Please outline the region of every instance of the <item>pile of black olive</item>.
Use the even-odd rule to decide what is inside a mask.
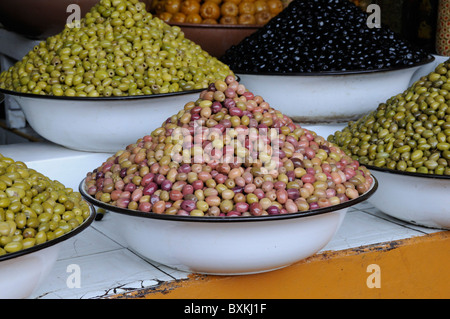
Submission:
[[[369,28],[368,23],[369,15],[351,2],[347,0],[294,0],[285,9],[262,28],[225,52],[220,59],[236,72],[258,72],[295,73],[337,71],[373,70],[412,65],[427,59],[427,53],[421,49],[416,48],[385,26]]]

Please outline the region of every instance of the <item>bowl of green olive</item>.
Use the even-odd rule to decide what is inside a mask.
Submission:
[[[2,1],[0,4],[0,23],[8,30],[25,36],[29,38],[44,39],[60,32],[68,21],[78,12],[82,15],[86,14],[99,0],[76,0],[78,1],[66,0],[55,1],[49,0],[23,0],[19,2],[11,1]],[[144,0],[142,2],[149,6],[153,0]]]
[[[61,244],[77,235],[88,227],[94,219],[95,215],[94,207],[82,199],[80,193],[74,192],[63,185],[28,167],[22,162],[0,155],[0,252],[0,298],[5,299],[27,298],[49,275],[57,259]]]
[[[429,74],[423,76],[404,91],[379,104],[377,108],[328,137],[329,141],[334,143],[363,165],[367,166],[380,181],[380,186],[376,196],[371,198],[371,202],[382,211],[397,218],[419,225],[446,229],[450,227],[450,110],[448,104],[450,85],[448,78],[450,62],[446,61],[437,65]]]
[[[62,31],[43,40],[12,66],[0,74],[0,89],[3,94],[12,96],[21,107],[29,124],[36,132],[49,141],[77,150],[100,152],[110,152],[126,145],[126,141],[134,140],[155,128],[178,111],[178,107],[191,99],[216,79],[223,79],[232,73],[228,66],[206,52],[196,43],[186,38],[179,26],[170,26],[147,11],[145,3],[137,1],[113,0],[99,0],[84,16],[78,24],[67,24]]]

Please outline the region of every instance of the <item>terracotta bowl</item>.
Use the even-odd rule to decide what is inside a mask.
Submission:
[[[199,24],[177,23],[168,23],[173,26],[179,26],[184,33],[186,38],[196,43],[202,47],[202,49],[206,51],[213,56],[220,58],[232,45],[236,45],[244,39],[255,32],[263,26],[259,25],[223,25],[219,24],[215,25],[209,24]]]
[[[0,3],[0,22],[7,30],[18,33],[27,37],[35,39],[43,39],[61,32],[65,25],[69,16],[74,12],[70,10],[67,13],[67,7],[71,4],[76,4],[80,6],[82,18],[99,0],[23,0],[18,1],[12,0],[2,0]],[[146,4],[149,9],[152,0],[140,0]]]

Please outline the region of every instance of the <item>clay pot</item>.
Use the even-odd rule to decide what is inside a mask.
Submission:
[[[233,45],[236,45],[243,40],[243,39],[257,31],[262,25],[233,25],[211,24],[206,24],[168,23],[171,25],[178,25],[184,33],[186,38],[193,41],[202,47],[202,49],[206,51],[213,56],[220,58],[225,52],[229,48]]]

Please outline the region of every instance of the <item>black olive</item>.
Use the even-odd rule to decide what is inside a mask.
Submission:
[[[293,0],[279,15],[273,18],[263,27],[226,51],[220,59],[236,72],[277,72],[281,73],[304,72],[338,71],[368,69],[379,69],[405,65],[410,65],[424,60],[428,55],[424,50],[416,48],[385,26],[370,29],[367,25],[368,14],[348,0]]]

